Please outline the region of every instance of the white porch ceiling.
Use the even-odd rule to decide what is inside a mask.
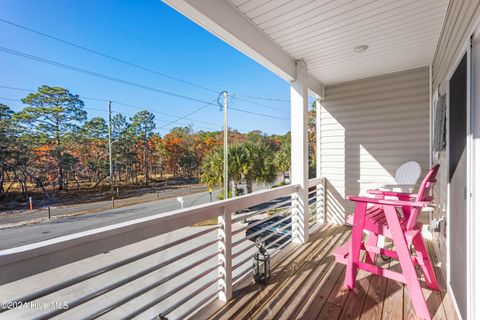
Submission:
[[[295,60],[303,59],[307,62],[309,73],[324,84],[331,84],[353,80],[431,64],[441,30],[449,0],[268,0],[224,0],[234,7],[288,55]],[[360,53],[354,53],[353,48],[360,45],[369,45],[368,51]]]

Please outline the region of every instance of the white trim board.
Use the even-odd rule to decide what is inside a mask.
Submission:
[[[471,225],[472,232],[471,237],[472,244],[470,253],[472,256],[471,260],[472,266],[480,266],[480,233],[474,230],[480,230],[480,218],[476,215],[480,210],[480,120],[480,27],[474,32],[472,52],[472,97],[471,140],[472,157],[471,188],[472,199],[471,206],[471,214],[472,218]],[[480,294],[480,277],[472,269],[471,280],[471,286],[468,293],[472,301],[472,306],[469,310],[469,316],[472,320],[480,318],[480,305],[478,302]]]
[[[466,156],[467,160],[466,169],[466,189],[467,195],[471,195],[471,180],[472,166],[471,157],[472,153],[471,146],[471,124],[470,126],[472,107],[471,109],[472,95],[471,85],[472,79],[472,62],[470,46],[470,37],[464,43],[461,50],[450,67],[445,80],[447,110],[446,133],[447,140],[446,157],[446,165],[449,169],[450,154],[449,149],[450,142],[449,139],[449,128],[450,122],[449,115],[450,111],[449,94],[449,82],[464,55],[467,54],[467,117]],[[473,234],[471,219],[473,215],[471,203],[473,198],[471,196],[466,198],[466,242],[467,248],[466,267],[467,271],[466,284],[467,308],[466,312],[468,319],[476,319],[471,317],[472,311],[475,304],[474,296],[471,295],[472,291],[471,281],[474,270],[474,265],[472,265],[472,253],[471,249],[473,244],[472,239]],[[450,189],[450,184],[447,177],[447,233],[446,242],[447,260],[446,264],[447,274],[447,287],[451,294],[452,300],[458,316],[461,320],[462,318],[457,301],[450,284],[451,280],[451,264],[450,249],[451,245],[450,240],[451,203],[450,198],[451,194]]]

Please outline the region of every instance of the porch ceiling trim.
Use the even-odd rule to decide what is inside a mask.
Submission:
[[[296,79],[296,61],[265,34],[260,30],[247,18],[227,2],[223,0],[162,0],[167,4],[196,23],[267,68],[285,80],[290,82]],[[318,79],[309,74],[307,84],[310,94],[323,98],[324,86]]]

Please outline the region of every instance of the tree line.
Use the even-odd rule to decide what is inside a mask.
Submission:
[[[8,105],[0,104],[0,198],[5,198],[12,190],[19,191],[25,198],[33,189],[42,190],[46,197],[50,197],[54,190],[66,192],[86,188],[95,189],[106,185],[109,175],[108,138],[108,123],[101,117],[89,118],[81,97],[64,88],[43,85],[22,99],[24,106],[20,112],[14,112]],[[111,121],[113,170],[115,183],[133,184],[148,183],[151,179],[180,178],[197,178],[209,186],[221,186],[223,182],[223,131],[196,131],[189,127],[175,127],[162,137],[156,130],[155,115],[146,109],[128,118],[120,113],[114,114]],[[245,180],[247,192],[252,192],[253,183],[273,183],[279,172],[288,172],[290,165],[290,135],[267,135],[259,131],[244,133],[229,129],[229,174],[233,194],[239,194],[238,184]]]

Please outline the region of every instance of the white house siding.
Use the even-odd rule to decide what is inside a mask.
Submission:
[[[465,44],[468,40],[480,18],[480,1],[476,0],[451,0],[446,15],[443,28],[434,58],[432,66],[432,82],[434,90],[438,90],[443,95],[446,91],[447,77],[457,59],[465,48]],[[434,217],[438,219],[444,218],[447,221],[447,184],[448,178],[447,159],[446,152],[442,151],[439,156],[438,163],[440,163],[440,168],[436,185],[434,190],[434,194],[438,206],[434,213]],[[447,251],[445,233],[443,228],[442,232],[434,233],[434,237],[436,240],[437,250],[441,259],[441,264],[444,274],[447,272],[446,267]],[[464,306],[466,301],[461,301]],[[453,260],[451,264],[456,264]]]
[[[446,93],[446,85],[448,73],[452,68],[456,58],[460,55],[465,43],[469,38],[478,19],[480,14],[480,1],[476,0],[461,1],[457,0],[452,0],[447,11],[443,28],[432,65],[432,78],[433,88],[438,90],[440,94]],[[442,151],[439,156],[440,169],[438,175],[437,183],[434,190],[434,194],[438,206],[434,213],[434,218],[447,220],[446,214],[447,204],[447,188],[448,174],[446,152]],[[446,275],[446,259],[447,255],[445,234],[442,229],[442,233],[435,233],[434,235],[437,240],[437,250],[441,259],[442,269]]]
[[[326,88],[326,98],[322,103],[320,122],[321,174],[328,179],[327,192],[327,213],[330,221],[343,222],[346,215],[353,212],[354,206],[344,199],[346,195],[362,193],[366,189],[384,184],[392,183],[395,171],[402,163],[413,160],[420,164],[424,174],[429,167],[429,74],[428,67],[414,69],[330,86]]]
[[[432,64],[432,74],[433,88],[438,88],[440,85],[440,90],[445,93],[445,83],[447,75],[455,59],[460,53],[465,42],[471,34],[475,25],[479,18],[480,12],[480,1],[476,0],[451,0],[448,7],[443,27]]]

